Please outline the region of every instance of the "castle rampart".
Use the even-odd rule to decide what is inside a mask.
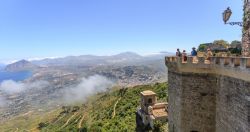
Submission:
[[[169,82],[169,88],[168,92],[169,96],[169,106],[168,110],[169,114],[169,128],[170,132],[236,132],[246,132],[250,131],[250,58],[212,57],[210,61],[205,61],[203,57],[196,59],[192,57],[188,57],[187,61],[183,62],[181,58],[177,57],[166,57],[166,64],[168,68]]]

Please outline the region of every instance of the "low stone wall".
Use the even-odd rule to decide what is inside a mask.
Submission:
[[[153,104],[153,109],[157,109],[164,108],[169,104],[165,103],[158,103],[154,105]]]

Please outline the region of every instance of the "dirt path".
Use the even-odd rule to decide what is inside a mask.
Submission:
[[[55,124],[59,121],[66,116],[65,114],[60,117],[54,122],[51,124]]]
[[[114,118],[116,114],[116,107],[120,100],[121,100],[121,96],[116,102],[114,106],[113,111],[112,118]]]
[[[81,119],[78,124],[78,128],[79,130],[82,126],[83,121],[85,117],[85,114],[83,114]]]
[[[74,123],[78,123],[78,122],[82,117],[82,115],[80,115],[79,118],[76,119]]]
[[[67,121],[61,128],[61,129],[67,126],[71,120],[73,118],[79,113],[77,112],[75,113],[73,113],[75,114],[71,116]]]
[[[19,131],[19,127],[18,129],[17,127],[15,132],[18,132]]]
[[[30,132],[39,132],[40,130],[39,131],[37,127],[34,128],[27,131]]]

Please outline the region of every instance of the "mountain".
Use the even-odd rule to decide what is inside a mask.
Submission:
[[[149,60],[154,60],[165,59],[165,56],[171,56],[176,55],[174,53],[162,51],[163,52],[157,52],[159,53],[150,54],[143,57],[147,58]]]
[[[26,60],[20,60],[20,61],[7,65],[5,68],[6,71],[18,71],[27,70],[31,70],[39,67]]]
[[[79,65],[83,66],[106,65],[110,64],[117,63],[125,62],[138,60],[143,58],[143,57],[135,53],[131,52],[125,52],[116,55],[110,56],[98,56],[90,55],[72,56],[68,56],[63,58],[47,59],[31,61],[34,64],[44,66],[63,66],[68,65],[75,66]]]
[[[115,59],[140,59],[143,57],[133,52],[124,52],[113,56],[110,56],[110,58]]]
[[[31,61],[31,63],[42,66],[89,66],[108,65],[122,65],[127,64],[131,65],[132,64],[137,65],[135,64],[145,63],[146,61],[159,60],[164,60],[165,56],[173,55],[172,53],[166,52],[160,52],[158,53],[145,56],[142,56],[137,54],[133,52],[125,52],[116,55],[108,56],[99,56],[89,55],[73,56],[69,56],[61,58],[47,59]]]

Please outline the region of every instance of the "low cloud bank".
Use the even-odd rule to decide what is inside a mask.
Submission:
[[[104,92],[106,91],[114,85],[114,82],[110,80],[103,76],[98,75],[94,75],[87,78],[82,78],[81,83],[76,86],[77,87],[72,87],[65,90],[64,93],[65,93],[63,101],[66,103],[84,102],[90,96],[100,92]]]
[[[29,90],[38,90],[46,87],[49,86],[49,83],[45,81],[38,81],[25,83],[23,82],[18,82],[11,80],[6,80],[1,83],[0,84],[0,107],[5,107],[9,102],[7,98],[6,97],[8,96],[17,94],[22,93]]]
[[[0,95],[0,108],[6,106],[7,102],[7,100],[3,97]]]
[[[0,90],[7,94],[13,94],[23,92],[21,91],[25,90],[25,87],[24,83],[18,82],[16,82],[12,80],[5,80],[7,81],[3,81],[0,86]]]
[[[48,86],[49,84],[48,82],[44,81],[37,81],[29,83],[19,82],[18,82],[11,80],[7,80],[3,81],[0,85],[0,91],[4,92],[3,93],[11,95],[11,94],[15,94],[23,92],[27,90],[34,89],[32,90],[43,88]]]
[[[85,101],[88,97],[97,93],[104,92],[106,91],[114,85],[114,82],[110,80],[103,76],[98,75],[94,75],[86,78],[82,78],[80,83],[75,86],[67,87],[65,87],[49,94],[48,96],[52,96],[56,97],[54,101],[56,101],[61,100],[57,103],[68,104],[75,103],[80,102],[80,103]],[[13,95],[24,94],[29,94],[28,90],[29,91],[33,90],[39,93],[50,89],[46,89],[46,88],[50,88],[54,89],[49,82],[44,81],[26,82],[18,82],[11,80],[6,80],[1,83],[0,84],[0,107],[2,107],[7,106],[5,105],[9,103],[8,97]]]

